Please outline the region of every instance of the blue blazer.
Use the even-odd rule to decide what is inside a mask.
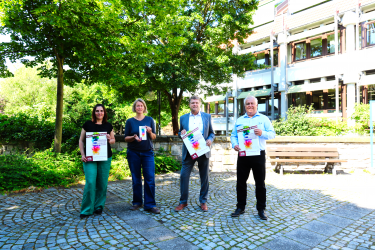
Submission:
[[[206,140],[210,139],[212,143],[214,140],[215,136],[214,132],[212,128],[211,115],[203,112],[201,112],[201,115],[203,123],[203,136],[205,140]],[[178,135],[181,139],[181,131],[185,129],[187,131],[189,131],[189,121],[190,113],[189,113],[180,117],[180,127]],[[182,160],[185,160],[187,155],[187,149],[185,145],[186,144],[183,144],[182,153]],[[211,155],[211,151],[210,151],[205,154],[208,159]]]

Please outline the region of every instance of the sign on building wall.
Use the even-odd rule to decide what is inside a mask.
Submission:
[[[254,27],[270,22],[274,20],[274,17],[275,1],[272,1],[262,6],[260,6],[253,16],[254,25],[251,26]]]
[[[299,11],[313,6],[327,1],[325,0],[289,0],[289,9],[290,13],[294,13]]]

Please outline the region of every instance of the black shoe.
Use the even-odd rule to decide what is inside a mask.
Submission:
[[[241,213],[242,214],[245,213],[245,210],[238,208],[237,208],[234,213],[231,214],[232,217],[239,217]]]
[[[160,210],[156,207],[155,207],[148,209],[144,209],[144,211],[146,211],[156,214],[160,214]]]
[[[266,215],[264,210],[259,210],[258,213],[259,217],[263,220],[267,220],[268,219],[267,215]]]
[[[80,215],[80,219],[83,219],[89,217],[91,215],[81,214]]]
[[[94,210],[94,214],[101,215],[103,211],[103,209],[99,209],[95,211]]]

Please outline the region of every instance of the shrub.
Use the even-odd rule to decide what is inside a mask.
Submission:
[[[312,105],[308,108],[305,106],[298,106],[296,107],[290,107],[287,112],[288,119],[286,121],[280,120],[273,121],[273,124],[276,134],[282,136],[335,136],[344,134],[348,131],[347,124],[344,122],[338,121],[337,123],[335,120],[322,118],[314,118],[307,116],[312,110]]]
[[[155,171],[157,174],[164,173],[169,173],[177,171],[181,169],[181,163],[180,163],[173,158],[167,155],[165,151],[161,148],[160,149],[160,150],[156,152],[154,157],[155,159]]]
[[[121,180],[125,179],[127,177],[131,176],[131,174],[127,159],[126,158],[126,152],[125,150],[121,151],[112,150],[113,153],[112,158],[111,167],[109,175],[109,179],[110,181]]]
[[[79,157],[77,157],[77,152],[56,154],[50,149],[44,151],[35,153],[32,157],[28,158],[25,154],[5,155],[0,155],[0,191],[12,191],[24,189],[31,186],[44,188],[52,186],[68,186],[68,185],[76,182],[83,177],[82,164]]]
[[[356,104],[355,107],[355,112],[353,113],[351,118],[355,120],[356,122],[356,124],[354,128],[357,133],[361,134],[365,134],[370,132],[370,128],[369,124],[370,118],[370,105],[368,104]]]
[[[18,113],[11,116],[0,114],[0,141],[6,142],[15,141],[21,141],[34,142],[36,148],[41,149],[45,149],[50,147],[53,141],[54,135],[55,126],[54,121],[44,120],[46,119],[39,119],[36,115],[34,117],[24,113]],[[80,128],[75,127],[72,123],[63,123],[63,127],[62,131],[63,141],[65,144],[63,148],[64,152],[70,152],[78,147],[78,140],[80,132]]]

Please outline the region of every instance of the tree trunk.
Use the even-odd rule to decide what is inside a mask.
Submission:
[[[179,128],[178,119],[178,114],[182,98],[183,89],[180,89],[180,92],[177,96],[177,88],[173,88],[172,90],[172,94],[167,91],[165,91],[163,92],[167,95],[169,103],[171,110],[172,117],[173,135],[178,135]]]
[[[61,58],[57,58],[58,63],[57,82],[57,93],[56,114],[55,128],[54,143],[54,152],[57,153],[61,153],[62,133],[62,128],[63,108],[63,89],[64,85],[63,66],[63,59]]]
[[[178,115],[179,107],[176,107],[176,106],[174,103],[172,108],[171,106],[172,121],[173,133],[173,135],[178,135],[179,129],[178,119]]]

